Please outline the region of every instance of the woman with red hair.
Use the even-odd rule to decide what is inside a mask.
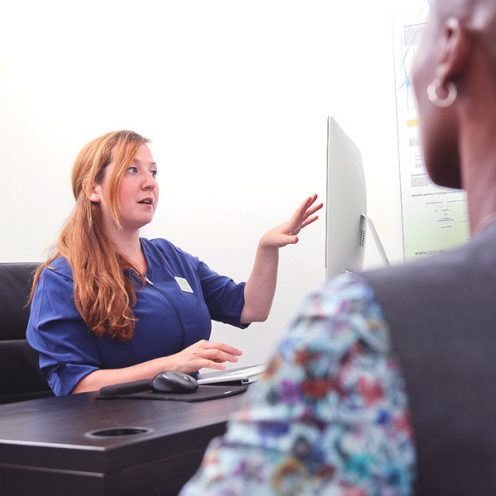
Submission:
[[[40,366],[55,394],[60,395],[96,390],[106,385],[150,378],[164,370],[193,373],[202,368],[223,369],[225,362],[236,362],[241,351],[226,344],[209,341],[212,319],[243,328],[251,322],[266,320],[269,313],[276,286],[278,248],[298,241],[297,232],[318,218],[313,214],[323,206],[315,203],[316,195],[305,200],[288,222],[269,231],[260,240],[253,269],[247,282],[236,284],[230,278],[217,274],[201,261],[164,239],[147,240],[139,237],[139,229],[152,221],[158,201],[157,166],[153,159],[147,139],[132,131],[119,131],[106,134],[88,143],[79,154],[73,167],[72,182],[76,205],[58,240],[56,254],[38,268],[31,293],[31,309],[27,332],[28,343],[40,354]]]

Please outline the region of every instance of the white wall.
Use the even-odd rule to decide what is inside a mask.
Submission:
[[[361,148],[365,163],[370,210],[390,258],[400,260],[402,255],[390,17],[387,1],[271,0],[140,0],[87,0],[83,2],[20,0],[4,5],[0,33],[0,136],[1,162],[0,203],[0,261],[34,261],[43,259],[71,208],[70,169],[77,152],[89,140],[109,130],[131,128],[152,139],[152,149],[160,169],[161,203],[153,224],[144,230],[144,235],[166,237],[188,251],[203,258],[211,267],[240,281],[248,276],[258,238],[264,231],[285,220],[308,193],[325,194],[326,116],[332,113]],[[301,243],[282,250],[278,291],[270,319],[243,332],[216,324],[213,337],[241,347],[245,352],[241,365],[264,361],[298,307],[304,294],[324,279],[324,218],[301,234]],[[379,263],[378,253],[370,243],[366,255],[367,266]]]

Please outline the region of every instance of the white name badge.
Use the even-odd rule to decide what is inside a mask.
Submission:
[[[185,292],[193,293],[193,290],[186,279],[181,277],[176,276],[174,277],[180,288]]]

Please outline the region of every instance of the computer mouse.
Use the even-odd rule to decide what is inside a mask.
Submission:
[[[152,379],[151,384],[153,390],[157,392],[189,393],[197,390],[199,386],[196,379],[190,375],[185,373],[172,371],[164,371],[159,373]]]

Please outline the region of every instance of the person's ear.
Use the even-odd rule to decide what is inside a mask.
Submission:
[[[94,203],[100,203],[101,201],[101,187],[98,185],[94,183],[90,183],[87,178],[83,182],[83,189],[85,194],[90,201]]]
[[[443,86],[449,81],[452,81],[462,75],[468,63],[471,46],[469,36],[465,27],[458,18],[451,17],[447,19],[444,25],[443,30],[442,44],[440,56],[437,64],[436,73],[437,78]]]

